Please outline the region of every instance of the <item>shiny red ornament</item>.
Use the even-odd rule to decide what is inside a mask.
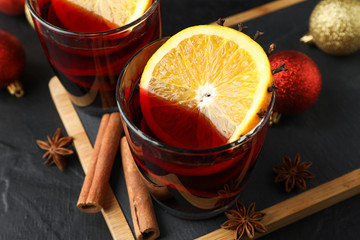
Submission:
[[[13,16],[20,15],[21,15],[25,13],[25,0],[0,0],[0,12],[2,12],[9,15],[15,15]]]
[[[294,115],[303,112],[312,106],[317,100],[321,91],[321,87],[322,83],[320,70],[313,60],[305,54],[294,50],[283,50],[285,51],[280,51],[269,56],[270,63],[272,69],[279,67],[281,63],[285,63],[285,68],[288,70],[274,74],[275,85],[278,89],[276,91],[276,98],[274,107],[274,111],[286,115]]]
[[[8,90],[13,94],[17,96],[22,96],[23,92],[21,85],[18,80],[19,80],[20,76],[24,69],[25,65],[25,52],[23,47],[19,40],[13,35],[5,31],[0,30],[0,89],[3,88],[8,87]]]

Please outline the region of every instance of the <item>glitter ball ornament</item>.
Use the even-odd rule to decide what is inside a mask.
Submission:
[[[0,30],[0,89],[7,87],[10,93],[20,98],[24,93],[21,85],[19,81],[19,78],[24,68],[25,64],[25,52],[22,45],[16,37],[6,31]]]
[[[0,12],[2,12],[9,15],[20,15],[24,14],[25,9],[25,0],[0,0]]]
[[[303,53],[293,50],[283,50],[285,51],[280,51],[269,56],[272,70],[276,68],[282,63],[284,63],[287,70],[274,74],[275,85],[278,89],[276,91],[276,98],[274,108],[274,112],[286,115],[291,115],[300,113],[311,107],[317,100],[321,90],[322,81],[321,78],[321,74],[315,62],[309,57]]]
[[[311,14],[309,22],[309,33],[299,40],[305,43],[313,43],[324,52],[335,55],[348,55],[360,49],[360,0],[322,0],[315,7]]]

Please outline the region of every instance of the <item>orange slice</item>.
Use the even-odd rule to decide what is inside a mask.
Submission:
[[[147,124],[153,133],[161,140],[169,144],[184,147],[178,140],[183,135],[190,134],[189,140],[200,137],[192,132],[204,127],[204,120],[199,124],[200,119],[204,118],[209,121],[208,132],[214,127],[224,139],[224,143],[234,141],[254,128],[261,119],[257,113],[262,109],[267,110],[272,95],[267,89],[272,84],[273,78],[268,57],[260,45],[245,34],[227,27],[211,25],[206,25],[187,28],[172,37],[155,52],[146,65],[140,81],[140,97],[141,109]],[[167,111],[167,104],[173,106],[171,111]],[[194,141],[207,141],[206,137]],[[205,145],[205,147],[211,147],[215,144]],[[154,97],[159,100],[153,101]]]
[[[141,17],[152,4],[152,0],[53,0],[52,2],[55,11],[58,17],[64,26],[70,30],[83,32],[102,31],[112,29],[123,26]]]

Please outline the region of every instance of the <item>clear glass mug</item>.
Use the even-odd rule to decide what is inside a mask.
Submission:
[[[44,51],[57,76],[69,94],[71,99],[74,104],[81,107],[88,106],[93,106],[96,108],[107,108],[116,106],[115,96],[116,82],[127,61],[140,49],[151,42],[161,37],[161,23],[160,0],[154,0],[152,4],[149,8],[141,17],[126,25],[115,29],[99,32],[86,33],[70,31],[60,27],[62,23],[57,16],[52,6],[51,0],[26,0],[27,7],[29,8],[33,21]]]
[[[254,129],[236,141],[222,146],[208,149],[199,149],[195,150],[178,148],[164,144],[151,136],[143,122],[139,98],[139,80],[146,63],[151,56],[167,39],[167,37],[150,44],[138,52],[127,64],[118,81],[116,93],[118,107],[121,115],[125,134],[135,161],[141,173],[144,178],[153,197],[166,211],[176,216],[189,219],[202,219],[214,216],[224,211],[238,198],[255,163],[264,141],[275,98],[274,94],[264,117]]]

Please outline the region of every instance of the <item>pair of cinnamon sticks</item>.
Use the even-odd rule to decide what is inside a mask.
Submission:
[[[103,209],[106,192],[106,186],[109,180],[113,164],[121,141],[121,154],[124,173],[129,199],[135,234],[137,239],[141,240],[152,239],[156,239],[160,234],[151,198],[149,193],[138,170],[132,157],[128,143],[125,137],[121,138],[123,129],[121,123],[120,114],[117,112],[109,114],[104,114],[101,120],[90,163],[78,201],[77,206],[81,211],[92,213],[98,212]]]

